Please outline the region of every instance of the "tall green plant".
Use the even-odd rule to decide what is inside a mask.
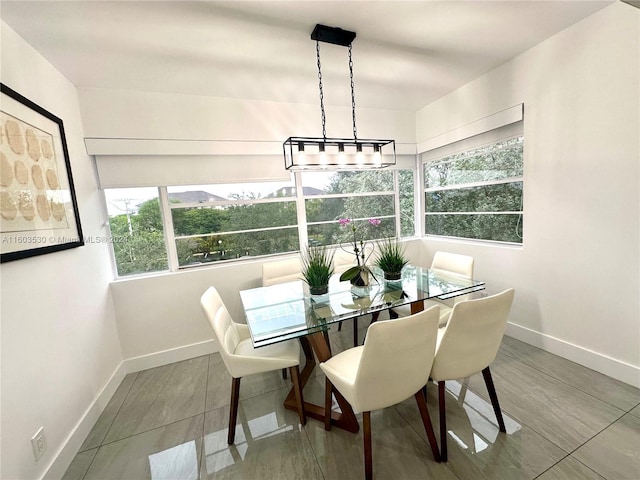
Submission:
[[[375,264],[386,273],[400,273],[403,267],[407,265],[409,261],[405,255],[405,250],[403,245],[395,238],[387,238],[378,242],[378,251]]]
[[[334,252],[325,246],[311,246],[301,253],[302,264],[303,266],[302,273],[304,282],[308,284],[311,289],[315,288],[327,286],[330,278],[334,272],[333,262]]]

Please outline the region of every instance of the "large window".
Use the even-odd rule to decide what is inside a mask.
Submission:
[[[254,181],[250,183],[231,183],[202,185],[104,189],[113,237],[125,239],[114,245],[114,254],[119,276],[186,268],[215,262],[299,251],[302,245],[333,245],[349,242],[349,230],[340,227],[339,218],[350,218],[359,228],[359,238],[373,240],[396,235],[415,236],[414,214],[414,172],[410,170],[388,170],[305,172],[296,174],[288,181]],[[371,218],[380,219],[379,226],[368,223]]]
[[[518,243],[522,243],[523,221],[523,135],[512,137],[469,148],[469,142],[451,145],[423,156],[424,167],[425,234],[435,235]]]

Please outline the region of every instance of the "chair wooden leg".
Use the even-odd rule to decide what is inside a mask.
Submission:
[[[446,462],[448,458],[447,445],[446,415],[445,398],[445,381],[439,381],[438,384],[439,410],[440,436],[440,456],[442,462]]]
[[[371,427],[370,412],[363,412],[363,422],[364,444],[365,477],[366,480],[372,480],[373,476],[372,471],[372,450]]]
[[[340,321],[338,325],[338,331],[341,331],[342,327],[342,323],[344,322]]]
[[[232,381],[230,412],[228,435],[228,444],[233,444],[234,442],[236,426],[239,398],[239,394],[240,384],[241,378],[233,378]]]
[[[287,378],[287,370],[288,369],[284,368],[282,370],[282,378],[286,380]]]
[[[506,432],[506,430],[498,399],[492,377],[489,367],[486,367],[482,372],[484,379],[491,401],[498,423],[500,432]]]
[[[332,395],[332,390],[333,386],[328,378],[326,378],[325,387],[325,403],[324,410],[325,408],[324,424],[325,430],[328,431],[331,429]]]
[[[357,347],[358,345],[358,317],[355,317],[353,320],[353,337],[354,347]]]
[[[427,408],[426,399],[422,389],[415,393],[415,398],[420,412],[423,423],[435,461],[439,462],[441,461],[437,443],[429,413]]]
[[[300,422],[304,426],[306,423],[306,415],[304,409],[304,401],[301,387],[300,382],[300,377],[299,368],[296,364],[296,366],[289,367],[290,374],[294,389]]]

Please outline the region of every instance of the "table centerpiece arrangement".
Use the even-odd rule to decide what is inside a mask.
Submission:
[[[396,281],[401,279],[401,270],[410,262],[405,255],[404,246],[394,237],[390,237],[378,242],[378,249],[377,256],[375,260],[375,265],[379,267],[384,273],[384,280]]]
[[[366,254],[366,247],[367,243],[362,237],[358,241],[357,234],[358,228],[352,220],[348,218],[340,218],[339,223],[341,227],[350,228],[353,239],[351,243],[353,246],[353,253],[357,264],[343,272],[340,277],[340,281],[350,281],[353,286],[368,286],[372,277],[376,279],[371,269],[367,266],[367,262],[372,253]],[[370,225],[379,226],[381,222],[381,219],[371,218],[367,220]]]
[[[333,261],[334,251],[329,249],[325,246],[311,246],[301,253],[303,281],[309,286],[309,290],[312,295],[322,295],[328,293],[328,289],[329,281],[334,271]]]

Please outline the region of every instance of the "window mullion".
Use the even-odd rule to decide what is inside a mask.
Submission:
[[[393,171],[394,197],[395,224],[396,238],[401,239],[401,223],[400,200],[399,170],[395,170]]]
[[[302,175],[300,171],[294,172],[294,179],[296,191],[296,208],[298,228],[299,245],[302,252],[308,245],[308,235],[306,211],[306,201],[304,194],[302,179]]]
[[[424,192],[425,184],[424,165],[419,160],[419,156],[416,154],[416,176],[414,194],[414,199],[416,207],[414,210],[415,218],[415,230],[420,237],[426,234],[426,227],[425,216],[426,210],[425,203],[425,196]]]
[[[167,250],[169,269],[172,272],[178,271],[179,265],[172,216],[166,185],[158,188],[159,194],[159,198],[160,210],[163,226],[164,237]]]

